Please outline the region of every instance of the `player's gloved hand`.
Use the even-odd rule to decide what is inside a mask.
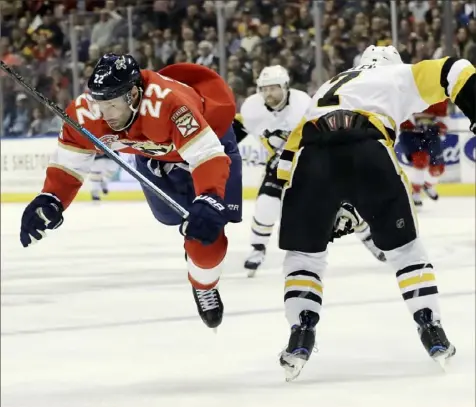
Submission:
[[[343,203],[337,214],[331,239],[330,242],[337,238],[353,233],[356,226],[360,223],[361,219],[354,207],[348,203]]]
[[[45,229],[57,229],[63,222],[63,206],[60,200],[52,194],[45,193],[41,193],[26,207],[23,213],[21,221],[20,241],[24,247],[28,247],[30,244],[35,243],[46,236]]]
[[[156,176],[159,177],[163,177],[169,174],[172,170],[176,168],[176,164],[174,163],[163,162],[158,160],[152,159],[151,159],[147,161],[147,166],[150,171]]]
[[[225,225],[228,223],[227,208],[222,198],[214,194],[203,194],[196,197],[193,202],[189,212],[189,216],[180,226],[180,233],[187,238],[195,239],[206,245],[212,244],[219,236]]]
[[[289,133],[288,131],[276,130],[272,132],[265,130],[262,136],[262,137],[266,139],[270,147],[275,151],[282,149],[287,140]]]

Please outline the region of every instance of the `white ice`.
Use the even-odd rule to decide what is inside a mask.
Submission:
[[[373,258],[353,235],[330,245],[329,267],[325,280],[324,312],[319,326],[317,343],[319,348],[295,382],[286,383],[277,355],[286,344],[289,330],[283,311],[283,285],[280,266],[283,255],[273,239],[265,266],[254,279],[246,279],[242,264],[247,253],[252,202],[246,202],[243,223],[229,227],[230,244],[226,270],[221,283],[221,293],[226,307],[224,321],[217,334],[205,327],[197,315],[186,273],[181,238],[176,230],[159,225],[153,218],[145,203],[76,203],[67,211],[64,226],[48,233],[48,238],[27,249],[21,247],[18,236],[20,218],[24,205],[1,205],[2,298],[1,331],[2,407],[261,407],[265,406],[368,407],[475,407],[475,200],[471,198],[445,198],[436,203],[427,201],[420,214],[421,235],[434,264],[439,284],[444,325],[450,340],[457,346],[457,353],[445,374],[426,354],[398,290],[393,271]]]

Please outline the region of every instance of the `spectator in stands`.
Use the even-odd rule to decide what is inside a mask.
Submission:
[[[58,51],[50,44],[46,35],[43,31],[39,33],[35,33],[34,37],[36,41],[36,45],[32,47],[31,53],[31,57],[35,59],[36,61],[40,62],[44,62],[53,59],[58,55]]]
[[[53,15],[51,9],[42,17],[42,22],[40,26],[36,30],[36,34],[46,39],[48,45],[54,48],[58,51],[62,50],[64,39],[64,34],[55,19]]]
[[[248,53],[252,52],[255,46],[257,46],[260,42],[260,38],[258,34],[258,26],[254,24],[251,24],[246,28],[245,33],[243,38],[242,38],[240,46]]]
[[[163,61],[155,55],[154,50],[151,43],[144,43],[142,50],[143,56],[141,62],[141,69],[147,69],[157,71],[163,67],[164,65]]]
[[[88,58],[86,62],[86,64],[90,64],[95,65],[101,56],[101,51],[98,45],[92,42],[88,49]]]
[[[18,93],[16,97],[15,108],[8,113],[4,118],[3,125],[3,131],[4,135],[9,136],[26,136],[30,125],[30,110],[27,102],[27,96],[23,93]]]
[[[219,71],[220,51],[218,47],[216,2],[208,0],[84,0],[66,0],[61,2],[43,1],[3,2],[0,47],[3,60],[17,67],[25,77],[63,106],[73,96],[71,68],[78,69],[81,91],[86,90],[85,81],[93,66],[104,51],[128,52],[126,6],[133,5],[134,53],[142,67],[157,70],[161,67],[176,62],[195,62]],[[293,87],[305,88],[310,94],[316,90],[318,77],[325,81],[342,70],[356,65],[364,48],[371,43],[386,45],[391,42],[391,20],[388,0],[327,0],[322,3],[322,70],[318,73],[315,59],[314,26],[309,2],[294,0],[228,0],[224,3],[226,19],[226,65],[228,69],[227,80],[236,92],[237,101],[255,91],[256,79],[264,65],[281,64],[289,69]],[[399,39],[398,48],[405,63],[417,62],[424,58],[440,58],[446,54],[443,28],[442,1],[416,1],[400,0],[398,5]],[[476,63],[476,22],[470,2],[452,1],[455,25],[454,44],[455,53]],[[79,60],[81,64],[72,68],[67,15],[81,4],[85,5],[87,13],[76,13]],[[12,122],[17,107],[16,90],[4,93],[4,117]],[[59,67],[50,73],[52,64]]]
[[[200,18],[202,22],[202,28],[211,27],[215,29],[216,29],[217,25],[217,16],[215,8],[215,2],[213,1],[209,0],[205,1],[203,6],[203,10],[200,14]]]
[[[40,107],[35,107],[32,112],[33,120],[28,131],[27,136],[29,137],[47,134],[50,130],[51,120],[45,117],[43,111]]]
[[[100,12],[100,19],[93,27],[91,37],[91,42],[97,45],[101,48],[108,47],[111,43],[113,39],[113,31],[122,18],[120,14],[113,10],[102,9]]]
[[[70,90],[70,82],[68,77],[60,66],[53,66],[49,73],[49,78],[51,78],[51,91],[50,95],[52,100],[61,105],[67,105],[72,98]]]
[[[196,42],[195,42],[191,40],[187,40],[183,42],[182,46],[182,50],[185,52],[186,56],[186,62],[193,63],[195,63],[197,59],[198,55],[196,47]]]
[[[18,54],[14,52],[14,50],[10,42],[10,38],[8,37],[1,37],[0,40],[0,54],[2,61],[3,61],[7,64],[13,66],[20,65],[22,61]]]
[[[207,66],[208,67],[212,65],[214,63],[218,63],[218,59],[212,52],[213,45],[208,41],[204,40],[199,43],[198,48],[198,52],[199,56],[196,60],[195,63],[201,65]]]
[[[164,32],[158,31],[154,33],[155,55],[167,65],[172,63],[173,58],[175,51],[177,48],[177,41],[173,38],[172,29],[168,28],[163,31]]]
[[[87,83],[94,69],[95,64],[86,64],[81,72],[79,87],[79,91],[82,93],[84,92],[88,92],[88,88]]]
[[[252,83],[252,78],[250,72],[246,67],[242,65],[240,61],[236,55],[231,55],[228,59],[227,68],[228,74],[232,74],[236,77],[240,78],[243,82],[245,86],[250,86]]]
[[[11,31],[10,38],[11,44],[11,48],[14,53],[18,55],[21,55],[27,46],[28,44],[29,37],[26,31],[18,27],[14,27]]]

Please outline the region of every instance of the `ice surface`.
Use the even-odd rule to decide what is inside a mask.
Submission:
[[[221,287],[226,315],[217,335],[205,327],[197,315],[184,264],[181,238],[176,230],[159,225],[153,218],[145,203],[76,203],[67,211],[64,225],[39,244],[23,250],[18,237],[20,216],[24,205],[2,205],[1,218],[2,257],[1,362],[2,407],[264,407],[314,406],[321,407],[377,406],[382,407],[475,407],[475,200],[470,198],[446,198],[436,203],[426,201],[420,215],[421,235],[437,272],[445,330],[458,349],[446,374],[430,359],[421,346],[410,316],[401,298],[392,270],[375,260],[353,235],[330,245],[329,266],[325,280],[324,310],[318,332],[318,353],[314,354],[296,382],[286,383],[277,355],[287,342],[289,328],[284,317],[282,300],[283,286],[280,264],[284,254],[277,249],[274,235],[266,263],[255,279],[246,279],[242,264],[247,253],[252,202],[246,202],[243,224],[229,226],[230,251]]]

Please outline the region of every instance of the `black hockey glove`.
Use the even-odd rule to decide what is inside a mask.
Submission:
[[[343,203],[337,214],[332,235],[330,242],[337,238],[353,233],[356,226],[360,224],[360,217],[355,209],[351,204],[347,203]]]
[[[45,193],[41,193],[26,207],[23,213],[21,221],[20,241],[24,247],[28,247],[30,244],[35,243],[46,236],[45,231],[47,229],[57,229],[63,222],[63,206],[60,200],[52,194]]]
[[[227,209],[223,199],[214,194],[203,194],[196,197],[191,205],[189,217],[182,223],[179,229],[180,233],[187,238],[195,239],[206,245],[212,244],[219,236],[224,227],[228,222]]]
[[[265,130],[262,136],[262,137],[266,139],[269,145],[275,152],[281,150],[284,146],[290,133],[291,132],[280,130],[276,130],[272,132]]]

